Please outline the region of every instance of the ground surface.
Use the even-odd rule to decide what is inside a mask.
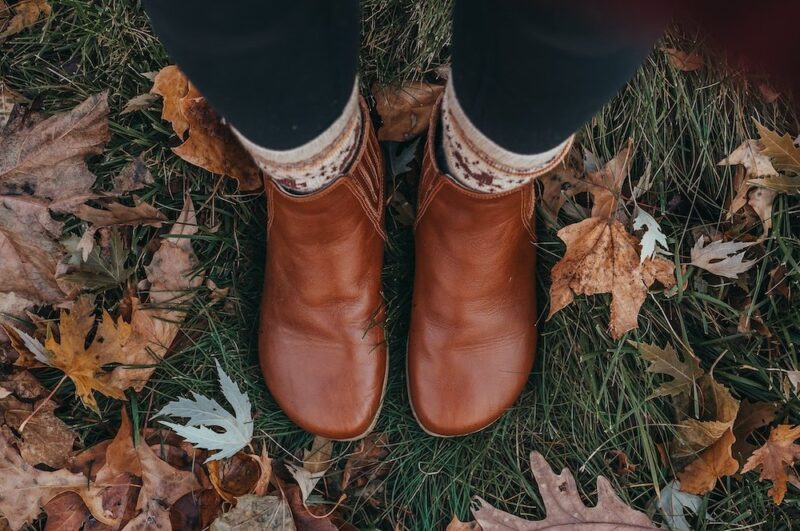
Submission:
[[[385,271],[389,342],[392,359],[388,396],[377,429],[388,433],[393,466],[373,507],[356,498],[345,501],[358,528],[435,529],[455,515],[467,520],[470,495],[479,494],[493,504],[520,516],[543,517],[542,503],[528,470],[527,457],[533,448],[543,453],[554,467],[570,466],[586,499],[594,501],[595,476],[607,475],[626,502],[645,510],[674,473],[661,464],[655,444],[670,438],[671,418],[665,401],[648,399],[655,382],[634,350],[606,334],[608,300],[582,298],[547,323],[542,315],[538,361],[527,389],[515,408],[489,429],[468,437],[444,440],[428,437],[416,425],[406,399],[403,366],[413,272],[412,233],[389,212],[388,258]],[[28,96],[41,95],[41,105],[48,111],[70,108],[93,92],[110,89],[113,137],[105,154],[92,163],[102,187],[133,156],[143,154],[158,183],[145,195],[174,219],[184,191],[190,191],[206,227],[194,242],[210,278],[232,290],[230,309],[206,306],[201,297],[171,357],[162,365],[132,407],[137,423],[148,422],[148,415],[169,399],[193,390],[215,395],[214,358],[238,381],[244,383],[258,410],[257,431],[275,456],[297,455],[311,438],[292,425],[277,408],[260,380],[254,340],[264,252],[264,197],[236,193],[233,185],[187,164],[168,150],[173,135],[157,109],[122,116],[118,112],[127,100],[150,89],[151,81],[141,75],[170,63],[139,6],[126,0],[59,0],[45,28],[18,36],[2,47],[0,74]],[[800,132],[784,100],[767,104],[736,75],[711,64],[694,73],[677,72],[657,49],[629,85],[581,133],[581,139],[602,161],[610,158],[630,135],[638,145],[633,175],[640,175],[649,161],[656,180],[649,201],[669,214],[662,223],[680,263],[688,262],[688,249],[694,241],[687,229],[721,224],[732,172],[715,164],[753,132],[751,116],[777,131]],[[738,311],[724,301],[735,282],[702,286],[698,270],[687,269],[686,287],[672,298],[650,297],[642,309],[639,329],[628,338],[652,342],[685,342],[737,397],[780,402],[788,422],[799,423],[798,399],[783,391],[779,369],[798,368],[800,308],[782,305],[765,296],[766,273],[779,262],[797,271],[800,227],[797,202],[780,196],[775,205],[774,234],[744,290],[780,342],[776,352],[761,335],[737,333]],[[447,60],[448,3],[370,0],[365,8],[362,62],[365,80],[419,77]],[[740,480],[728,479],[706,498],[695,521],[698,528],[788,527],[800,514],[800,495],[792,489],[781,507],[774,507],[766,494],[767,486],[750,474]],[[73,400],[63,416],[89,442],[113,436],[119,413],[107,406],[100,422]],[[539,258],[540,307],[547,313],[548,272],[564,250],[554,231],[540,225]],[[605,459],[610,451],[623,450],[639,468],[623,479],[612,472]],[[132,256],[139,264],[147,250],[140,247],[149,229],[137,229]],[[413,178],[395,182],[407,198],[414,198]],[[113,290],[98,295],[111,306],[121,294]],[[343,459],[354,445],[337,444],[334,455]],[[69,385],[62,387],[63,398],[73,393]]]

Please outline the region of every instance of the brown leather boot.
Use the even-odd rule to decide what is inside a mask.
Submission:
[[[349,172],[322,190],[308,195],[289,195],[268,179],[265,184],[268,205],[266,270],[261,312],[259,347],[261,366],[267,385],[278,404],[291,420],[309,432],[335,440],[349,440],[363,437],[372,430],[382,402],[388,367],[383,325],[384,314],[381,287],[384,242],[383,159],[364,101],[361,105],[364,125],[360,149]]]
[[[513,404],[525,386],[533,364],[537,337],[536,322],[534,202],[534,183],[510,191],[493,194],[478,193],[467,190],[442,173],[437,164],[435,145],[439,114],[438,109],[432,116],[422,168],[415,233],[416,243],[416,267],[407,363],[410,401],[417,420],[425,431],[435,436],[458,436],[478,431],[494,422]]]

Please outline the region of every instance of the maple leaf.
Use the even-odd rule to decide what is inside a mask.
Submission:
[[[89,485],[86,476],[63,469],[51,472],[39,470],[26,463],[12,445],[13,438],[6,428],[0,430],[0,458],[4,462],[3,473],[0,477],[0,512],[8,521],[12,529],[21,529],[27,523],[31,522],[38,517],[41,507],[60,494],[67,492],[73,492],[79,495],[95,519],[107,525],[115,526],[119,523],[103,509],[101,499],[98,493],[102,487]]]
[[[777,176],[778,174],[769,157],[764,151],[761,144],[755,140],[749,139],[745,141],[725,158],[718,162],[718,165],[743,165],[749,177],[758,177]]]
[[[731,430],[727,429],[721,438],[702,452],[698,458],[686,466],[682,471],[677,474],[681,484],[681,489],[686,492],[701,495],[708,493],[713,489],[717,481],[723,477],[735,474],[739,468],[739,463],[732,457],[732,446],[736,439]]]
[[[34,25],[41,17],[45,18],[51,15],[52,9],[46,0],[21,0],[12,6],[14,14],[8,21],[6,26],[0,34],[0,42]]]
[[[629,138],[625,147],[620,150],[614,157],[605,164],[601,171],[587,173],[588,190],[593,197],[592,217],[609,218],[616,216],[623,183],[629,173],[633,157],[633,140]]]
[[[382,119],[382,124],[378,130],[377,134],[379,141],[395,141],[402,142],[424,133],[427,129],[434,106],[446,87],[423,82],[411,81],[394,86],[383,86],[376,83],[372,88],[372,94],[376,102],[376,110]]]
[[[699,385],[700,409],[699,419],[686,416],[690,408],[687,400],[683,400],[686,407],[677,411],[678,417],[684,419],[676,426],[676,437],[670,446],[670,455],[678,459],[693,456],[702,450],[716,443],[733,425],[739,411],[739,401],[733,398],[729,390],[714,380],[710,375],[705,374],[698,381]]]
[[[61,310],[59,327],[60,340],[49,334],[44,346],[49,354],[48,365],[59,369],[73,381],[77,395],[86,406],[99,414],[99,409],[93,392],[97,391],[107,396],[122,400],[126,399],[122,390],[103,381],[100,377],[103,373],[103,366],[112,363],[125,361],[122,350],[131,335],[131,327],[120,318],[116,322],[105,310],[93,341],[88,348],[84,347],[87,337],[94,325],[94,305],[90,297],[82,296],[76,301],[71,311]]]
[[[696,52],[688,52],[674,48],[668,48],[670,47],[661,49],[664,51],[673,67],[684,72],[690,72],[698,69],[704,66],[704,60],[703,56]]]
[[[778,171],[791,173],[800,174],[800,147],[797,146],[792,138],[787,133],[781,136],[765,127],[755,119],[754,121],[759,134],[761,143],[763,147],[762,153],[770,158],[773,165]],[[759,175],[752,175],[755,177],[762,177]]]
[[[754,451],[752,455],[747,461],[741,472],[745,473],[761,467],[760,480],[771,480],[772,486],[768,492],[772,497],[775,504],[779,505],[787,493],[787,485],[791,468],[800,457],[800,445],[794,444],[795,439],[800,438],[800,426],[793,426],[786,424],[776,426],[771,430],[769,438],[763,446]]]
[[[744,260],[744,250],[753,245],[757,242],[733,242],[713,241],[705,246],[705,236],[701,236],[691,250],[691,264],[717,275],[729,278],[736,279],[738,275],[750,269],[758,261],[754,260]]]
[[[777,407],[773,404],[762,402],[752,403],[746,399],[741,401],[740,406],[733,428],[733,433],[736,439],[732,449],[733,456],[743,465],[752,454],[756,447],[746,440],[757,429],[768,425],[775,419],[777,411]]]
[[[575,224],[569,225],[559,230],[558,235],[566,244],[566,252],[552,270],[552,284],[550,289],[551,305],[548,319],[572,302],[575,295],[611,294],[611,318],[609,326],[612,337],[618,339],[626,332],[637,327],[638,312],[646,297],[648,288],[656,279],[667,287],[674,285],[674,265],[660,257],[640,264],[638,242],[635,237],[629,234],[618,220],[594,217]]]
[[[531,452],[530,465],[545,507],[546,519],[539,521],[528,521],[496,509],[479,497],[474,498],[477,508],[472,511],[476,521],[484,529],[514,529],[522,531],[529,531],[558,528],[580,530],[589,530],[606,528],[620,530],[657,529],[647,515],[628,506],[617,496],[608,480],[602,476],[597,477],[598,502],[594,507],[586,507],[581,500],[574,478],[568,469],[564,469],[556,476],[542,455],[537,452]]]
[[[187,418],[186,426],[165,421],[160,421],[196,447],[217,452],[209,457],[206,462],[230,457],[249,444],[253,436],[253,422],[249,397],[241,392],[239,388],[222,369],[219,363],[215,361],[222,392],[235,411],[233,415],[216,401],[192,391],[193,399],[181,398],[166,405],[156,416],[173,416]],[[216,432],[209,427],[222,428],[222,433]]]
[[[237,180],[242,191],[255,191],[263,185],[261,173],[252,158],[230,128],[222,122],[203,97],[176,66],[166,66],[156,74],[151,92],[163,97],[162,118],[172,123],[173,129],[182,140],[188,132],[188,138],[179,146],[172,149],[178,156],[190,163],[201,167],[211,172],[231,177]]]
[[[669,343],[663,348],[650,344],[628,341],[631,345],[638,349],[642,358],[650,362],[647,372],[667,375],[673,377],[672,381],[662,383],[653,394],[654,397],[663,396],[674,396],[680,394],[691,396],[697,381],[704,373],[696,357],[688,353],[684,355],[685,361],[680,361],[674,348]]]
[[[230,511],[218,517],[211,525],[211,531],[233,531],[245,528],[254,531],[294,531],[296,527],[292,515],[292,511],[285,499],[277,496],[263,496],[245,495],[237,499],[236,507]]]
[[[698,496],[682,491],[680,481],[672,480],[662,489],[658,501],[658,506],[671,530],[676,531],[693,531],[685,517],[685,509],[688,509],[696,514],[702,503],[702,498]]]

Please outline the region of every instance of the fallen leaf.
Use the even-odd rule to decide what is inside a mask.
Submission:
[[[783,175],[780,175],[775,177],[748,180],[748,184],[768,189],[780,193],[784,193],[796,195],[800,193],[800,177],[791,177]]]
[[[41,18],[46,18],[50,16],[52,9],[46,0],[20,0],[11,7],[13,11],[13,15],[9,20],[4,30],[0,34],[0,42],[24,30],[33,26]]]
[[[778,173],[773,165],[771,160],[760,143],[755,140],[749,139],[745,141],[725,158],[720,161],[717,165],[742,165],[750,178],[777,176]]]
[[[769,274],[769,281],[767,291],[770,297],[778,295],[787,300],[791,300],[791,289],[787,277],[788,272],[785,264],[780,264],[772,269]]]
[[[92,223],[95,228],[106,227],[116,225],[142,225],[158,227],[167,219],[158,209],[144,202],[138,202],[135,195],[133,200],[137,202],[136,206],[130,207],[117,202],[113,202],[107,205],[106,209],[97,209],[84,204],[76,210],[75,215],[85,221]]]
[[[769,425],[776,417],[777,409],[774,404],[762,402],[758,402],[752,403],[746,399],[741,401],[739,410],[733,426],[733,433],[736,440],[732,448],[732,455],[743,465],[757,447],[746,440],[757,429]]]
[[[785,133],[781,136],[765,127],[756,120],[755,124],[759,134],[761,143],[763,147],[762,152],[765,156],[769,157],[773,165],[778,171],[788,173],[800,174],[800,148],[794,142],[791,136]],[[753,175],[753,177],[761,177],[761,175]]]
[[[18,437],[17,446],[23,459],[31,465],[43,464],[55,469],[63,468],[67,463],[72,453],[72,448],[77,435],[63,421],[54,415],[57,405],[49,399],[42,399],[35,404],[21,402],[11,395],[0,400],[0,411],[3,415],[6,425],[14,429]],[[24,429],[20,429],[25,421]],[[36,413],[32,415],[35,409]]]
[[[244,529],[255,531],[292,531],[296,529],[290,508],[285,499],[274,496],[262,496],[246,495],[237,499],[236,507],[216,519],[211,525],[211,531],[238,531]]]
[[[735,440],[732,430],[728,429],[724,433],[721,438],[702,452],[697,459],[693,461],[677,474],[683,491],[699,495],[706,494],[712,490],[719,479],[735,474],[739,468],[739,463],[732,457],[732,446]]]
[[[389,453],[388,447],[389,442],[387,433],[375,432],[360,440],[356,449],[346,461],[341,482],[341,491],[351,488],[363,487],[370,481],[388,474],[389,465],[384,461]]]
[[[249,444],[253,436],[252,407],[248,396],[244,394],[223,370],[217,361],[215,361],[222,393],[235,411],[233,415],[216,401],[194,392],[192,400],[182,397],[166,405],[156,416],[173,416],[187,418],[186,426],[164,421],[159,421],[197,448],[217,451],[206,460],[206,462],[230,457]],[[213,431],[211,427],[218,428],[223,431]]]
[[[593,198],[592,217],[609,218],[616,216],[622,188],[625,179],[628,175],[632,161],[633,147],[633,140],[629,138],[625,147],[620,150],[615,156],[605,164],[602,170],[588,173],[586,179],[589,185],[588,189]]]
[[[83,501],[80,496],[72,492],[65,492],[52,499],[43,506],[47,515],[47,519],[44,531],[80,531],[90,514]]]
[[[606,453],[605,461],[615,474],[621,476],[625,476],[636,472],[637,465],[631,463],[629,458],[625,452],[620,450],[611,450]]]
[[[578,146],[574,143],[569,154],[563,163],[538,178],[542,185],[541,200],[542,207],[548,215],[547,222],[551,226],[558,215],[565,202],[579,194],[588,191],[588,184],[583,177],[585,165]]]
[[[154,178],[141,157],[136,157],[120,171],[118,175],[114,177],[113,181],[114,185],[111,193],[115,195],[120,195],[129,192],[139,190],[154,183]]]
[[[208,530],[212,523],[219,515],[222,509],[223,501],[214,489],[205,489],[199,492],[195,492],[185,495],[172,505],[170,509],[170,522],[172,530],[178,531],[183,530]]]
[[[648,258],[652,259],[656,257],[656,253],[668,253],[668,245],[666,237],[657,221],[648,213],[642,209],[638,209],[638,213],[634,219],[633,226],[633,230],[640,230],[644,228],[645,230],[640,242],[641,247],[640,258],[640,262],[644,262]]]
[[[460,521],[455,515],[449,523],[445,531],[482,531],[481,527],[476,521],[464,522]]]
[[[210,278],[205,281],[206,288],[208,288],[210,292],[210,301],[213,303],[219,302],[225,300],[228,296],[230,292],[230,287],[221,288]]]
[[[796,439],[800,438],[800,426],[793,426],[786,424],[776,426],[771,430],[769,438],[763,446],[754,451],[752,455],[747,461],[742,471],[744,473],[761,468],[760,480],[771,480],[772,486],[768,492],[772,497],[775,504],[779,505],[786,495],[790,472],[795,463],[800,457],[800,445],[793,444]]]
[[[377,133],[379,141],[406,141],[425,132],[428,126],[433,107],[444,90],[444,85],[436,85],[423,82],[411,81],[395,86],[383,86],[375,83],[372,88],[372,94],[376,102],[376,110],[381,117],[382,123]]]
[[[123,115],[138,111],[144,110],[150,108],[158,99],[159,95],[152,93],[145,93],[136,96],[127,101],[120,112],[120,115]]]
[[[673,264],[659,257],[640,264],[638,242],[635,237],[629,234],[618,220],[593,217],[558,230],[558,236],[566,243],[566,252],[552,270],[552,284],[550,290],[551,306],[548,319],[573,301],[575,295],[592,295],[603,293],[611,293],[611,318],[609,326],[612,337],[618,339],[626,332],[637,327],[637,321],[639,310],[646,297],[649,286],[654,279],[652,275],[644,276],[644,270],[657,273],[659,281],[667,287],[674,286],[674,272],[672,277],[663,273],[675,270]],[[660,263],[660,267],[653,268],[653,263]]]
[[[733,242],[714,241],[705,246],[705,236],[700,236],[695,245],[691,250],[691,264],[717,275],[729,278],[736,279],[737,275],[749,270],[758,260],[744,260],[744,250],[753,245],[757,242]]]
[[[313,473],[326,471],[330,468],[332,461],[333,442],[329,439],[319,436],[315,436],[312,442],[311,449],[303,449],[303,468]]]
[[[772,86],[767,83],[758,83],[758,89],[764,101],[771,104],[778,100],[781,95],[779,91],[775,90]]]
[[[702,450],[714,444],[732,427],[738,413],[739,401],[733,398],[729,390],[714,380],[710,375],[706,374],[699,379],[699,389],[698,396],[700,400],[698,418],[689,417],[688,411],[677,411],[678,417],[682,419],[676,427],[676,437],[670,446],[670,455],[677,459],[692,457]]]
[[[108,384],[124,390],[131,387],[138,392],[144,387],[155,369],[155,365],[168,354],[170,346],[177,335],[186,314],[183,308],[194,296],[194,290],[203,283],[204,273],[198,270],[199,261],[193,250],[191,236],[198,231],[195,212],[191,200],[187,197],[182,211],[168,235],[162,239],[160,247],[154,254],[150,264],[144,268],[150,284],[149,298],[155,307],[143,308],[137,298],[131,299],[131,336],[125,345],[123,356],[128,366],[117,366],[106,380]]]
[[[331,509],[328,504],[307,504],[299,486],[290,484],[285,486],[282,490],[291,510],[295,525],[299,529],[305,531],[337,531],[338,527],[334,524],[333,519],[335,513],[335,509]]]
[[[262,469],[256,456],[243,452],[239,452],[230,457],[220,460],[215,460],[208,462],[207,466],[210,480],[216,491],[229,503],[235,503],[237,497],[253,493],[262,473]]]
[[[43,505],[64,492],[73,492],[79,495],[94,517],[101,522],[112,526],[118,523],[102,509],[99,492],[102,487],[89,485],[86,476],[62,469],[52,472],[39,470],[26,463],[12,445],[12,435],[5,429],[0,431],[0,459],[4,461],[3,473],[0,477],[0,514],[6,517],[12,529],[20,529],[37,518]]]
[[[680,394],[688,396],[694,395],[694,389],[698,381],[704,374],[696,357],[689,353],[684,354],[685,361],[681,361],[672,345],[668,344],[663,348],[650,344],[629,341],[639,352],[643,359],[650,362],[647,372],[672,376],[672,380],[661,384],[653,394],[654,397],[661,396],[674,396]]]
[[[676,531],[693,531],[694,528],[690,526],[685,517],[685,510],[687,509],[694,513],[697,513],[702,503],[702,497],[682,491],[680,482],[676,480],[672,480],[667,485],[662,488],[658,501],[658,506],[666,522],[671,530]]]
[[[29,102],[28,100],[10,87],[0,78],[0,132],[4,128],[10,117],[13,110],[17,104]],[[0,0],[0,32],[3,28],[3,10],[8,9],[4,2]]]
[[[597,477],[598,502],[593,508],[584,505],[572,474],[565,467],[559,475],[554,474],[543,456],[537,452],[532,452],[530,460],[532,470],[545,507],[546,519],[538,521],[529,521],[509,514],[495,508],[480,497],[474,497],[474,504],[478,507],[472,511],[476,521],[484,530],[501,529],[513,529],[521,531],[529,531],[560,528],[578,530],[614,529],[622,531],[627,530],[657,529],[647,515],[628,506],[617,496],[608,480],[602,476]]]
[[[663,49],[673,67],[684,72],[690,72],[698,69],[704,66],[704,59],[702,55],[696,52],[688,52],[674,48],[663,48]]]
[[[242,191],[251,191],[259,189],[262,185],[261,173],[250,155],[241,144],[229,127],[222,122],[204,98],[177,67],[171,65],[163,68],[156,74],[151,92],[163,97],[162,118],[170,122],[174,130],[182,140],[188,132],[188,139],[172,151],[188,162],[201,167],[211,172],[231,177],[237,180]]]

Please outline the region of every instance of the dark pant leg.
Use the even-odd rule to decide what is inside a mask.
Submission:
[[[357,70],[360,19],[358,0],[177,0],[143,0],[156,33],[173,59],[217,111],[246,137],[257,144],[272,149],[289,149],[300,146],[323,132],[340,116],[352,92]]]
[[[618,1],[619,14],[608,6],[614,2],[555,0],[455,0],[452,57],[452,77],[456,95],[466,114],[481,132],[505,149],[520,153],[537,153],[553,148],[573,133],[618,92],[644,60],[666,21],[667,10],[652,0],[647,12],[637,19],[634,3]]]

